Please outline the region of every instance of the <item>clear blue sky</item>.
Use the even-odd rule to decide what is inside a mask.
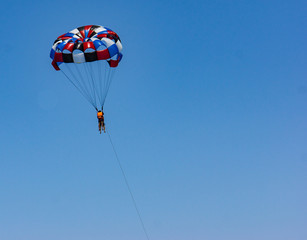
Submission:
[[[307,132],[306,1],[300,0],[245,1],[241,0],[157,1],[31,1],[1,1],[0,109],[0,240],[141,240],[145,238],[107,137],[97,133],[97,120],[93,109],[59,72],[54,71],[50,63],[49,52],[56,37],[79,26],[94,24],[108,27],[118,32],[124,47],[124,57],[117,71],[105,105],[106,122],[136,198],[151,240],[307,240],[307,192]]]

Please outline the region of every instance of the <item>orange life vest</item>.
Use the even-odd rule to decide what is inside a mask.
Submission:
[[[97,113],[97,117],[98,119],[102,119],[103,117],[103,112],[99,111]]]

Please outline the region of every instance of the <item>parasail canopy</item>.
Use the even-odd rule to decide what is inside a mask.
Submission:
[[[67,78],[89,102],[97,111],[102,109],[115,71],[122,58],[122,45],[119,37],[115,32],[108,28],[96,25],[87,25],[73,30],[58,37],[53,44],[50,54],[52,60],[52,64],[55,70],[61,70]]]

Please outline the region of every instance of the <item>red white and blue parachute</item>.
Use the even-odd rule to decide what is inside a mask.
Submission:
[[[53,67],[57,70],[61,70],[68,79],[92,105],[97,111],[103,107],[111,82],[115,70],[122,58],[122,45],[119,37],[115,32],[108,28],[96,25],[87,25],[73,30],[58,37],[53,44],[50,54]]]

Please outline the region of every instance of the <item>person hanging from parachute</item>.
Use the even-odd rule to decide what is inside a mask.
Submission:
[[[110,85],[115,71],[123,56],[122,53],[122,46],[120,38],[115,32],[108,28],[97,25],[87,25],[73,30],[58,37],[53,44],[50,54],[52,61],[52,66],[58,71],[60,70],[73,85],[94,108],[97,113],[99,132],[105,131],[104,113],[103,108]]]
[[[98,128],[100,133],[100,135],[103,129],[104,133],[106,132],[105,127],[104,117],[103,108],[100,112],[100,109],[97,113],[98,124]]]

